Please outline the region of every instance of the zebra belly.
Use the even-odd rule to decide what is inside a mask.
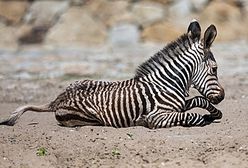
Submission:
[[[145,118],[144,116],[140,116],[136,119],[133,119],[128,122],[128,124],[126,121],[126,124],[123,124],[121,120],[116,120],[114,121],[110,119],[110,116],[104,115],[104,113],[99,112],[100,114],[100,119],[94,119],[83,116],[83,112],[77,112],[73,111],[73,112],[70,110],[61,109],[57,111],[56,110],[55,116],[56,120],[63,126],[69,127],[80,126],[109,126],[118,128],[122,127],[139,126],[145,126]],[[127,118],[123,118],[123,120],[127,120]]]
[[[110,126],[118,128],[123,127],[127,127],[139,125],[143,125],[143,121],[144,121],[142,116],[144,113],[144,108],[140,105],[136,104],[132,104],[131,99],[131,98],[126,96],[124,99],[122,96],[118,96],[120,97],[114,97],[116,98],[111,101],[105,100],[100,106],[97,113],[99,118],[105,126]]]
[[[114,116],[107,114],[103,112],[100,113],[102,113],[101,115],[101,119],[105,126],[109,126],[119,128],[124,127],[139,126],[143,126],[147,125],[145,123],[145,116],[137,116],[137,118],[131,118],[123,116],[122,115],[121,113],[117,113],[116,115],[117,118],[114,117]],[[121,117],[117,117],[118,115]]]

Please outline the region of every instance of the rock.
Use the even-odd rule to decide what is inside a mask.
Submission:
[[[26,11],[29,6],[29,5],[28,1],[22,0],[24,1],[19,1],[16,0],[12,1],[0,1],[0,17],[3,17],[8,24],[16,24],[20,22],[22,18],[25,14]]]
[[[47,32],[49,28],[49,27],[45,25],[37,26],[23,25],[19,30],[18,43],[21,44],[29,44],[42,43]]]
[[[245,0],[240,0],[240,6],[242,6],[243,10],[246,12],[248,12],[248,2]]]
[[[176,25],[178,25],[182,27],[187,27],[189,22],[192,20],[191,12],[192,6],[191,2],[187,0],[175,0],[169,7],[169,21]]]
[[[134,3],[131,10],[133,16],[136,22],[142,25],[152,24],[153,23],[163,19],[165,15],[165,12],[163,8],[160,4],[156,3],[148,2],[137,2],[139,3]]]
[[[17,45],[16,41],[17,33],[16,34],[17,30],[17,29],[13,27],[4,25],[4,24],[0,22],[0,38],[1,36],[0,44],[0,48],[12,47],[16,47]]]
[[[35,25],[35,26],[48,25],[50,26],[54,24],[59,18],[61,14],[65,12],[65,11],[69,6],[69,1],[63,1],[48,0],[44,0],[40,1],[34,1],[30,8],[27,15],[26,14],[24,21],[25,19],[26,23],[31,23]]]
[[[89,2],[86,6],[86,8],[90,10],[93,15],[98,19],[105,23],[108,27],[112,26],[112,25],[120,22],[124,22],[128,21],[133,20],[128,10],[129,6],[130,5],[128,1],[124,0],[113,1],[105,0],[96,0],[94,1],[89,1]]]
[[[169,11],[171,16],[180,17],[185,17],[187,15],[191,14],[191,2],[187,0],[178,0],[174,1],[172,5],[169,7]]]
[[[205,8],[209,1],[210,0],[190,0],[191,4],[192,7],[194,11],[196,11],[200,12]]]
[[[55,26],[50,29],[49,30],[48,35],[47,33],[46,43],[53,44],[63,45],[74,44],[87,45],[85,46],[101,44],[105,41],[106,37],[106,29],[104,25],[93,17],[90,12],[88,12],[85,8],[77,7],[71,7],[67,12],[62,15],[59,21]]]
[[[144,0],[149,2],[153,1],[151,2],[156,2],[164,5],[168,5],[172,2],[174,1],[172,0]]]
[[[208,19],[211,21],[219,23],[231,22],[229,21],[233,20],[240,21],[242,16],[240,11],[237,7],[226,3],[222,1],[214,1],[210,3],[202,13],[200,17],[205,20]]]
[[[109,32],[109,40],[112,45],[116,46],[121,45],[121,46],[125,45],[130,45],[137,44],[139,40],[140,36],[139,31],[137,26],[132,24],[119,24],[112,27]]]
[[[73,6],[80,6],[84,4],[86,3],[84,2],[88,0],[71,0],[71,3],[69,3]]]
[[[243,24],[242,21],[242,16],[241,12],[237,6],[234,6],[229,4],[222,1],[213,1],[207,6],[200,16],[201,23],[202,23],[204,28],[210,24],[215,24],[217,28],[217,30],[219,30],[217,38],[217,40],[222,40],[220,41],[227,40],[232,40],[237,39],[243,36],[244,32],[247,32],[245,26],[239,26]]]
[[[145,41],[162,42],[169,42],[176,39],[177,38],[184,33],[181,32],[187,31],[179,29],[178,27],[166,22],[161,22],[163,23],[158,23],[154,24],[151,26],[145,28],[142,33],[142,39]]]
[[[220,0],[213,0],[216,2],[224,2],[228,4],[233,6],[242,7],[243,5],[243,4],[247,3],[247,0],[224,0],[226,1]]]

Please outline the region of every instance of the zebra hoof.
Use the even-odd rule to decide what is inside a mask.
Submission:
[[[205,122],[207,123],[211,123],[216,119],[214,118],[210,115],[204,115],[202,116]]]

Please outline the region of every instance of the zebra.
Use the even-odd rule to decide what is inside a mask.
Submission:
[[[187,32],[182,35],[174,41],[165,46],[137,68],[136,73],[132,79],[121,81],[113,81],[81,80],[71,84],[53,101],[47,104],[39,106],[28,105],[16,109],[9,118],[0,122],[1,125],[6,125],[13,126],[21,115],[28,110],[38,112],[54,112],[56,119],[60,125],[69,127],[82,126],[109,126],[118,128],[122,127],[139,126],[144,126],[152,129],[176,126],[182,126],[187,127],[208,125],[214,121],[222,118],[222,112],[213,106],[219,103],[225,98],[225,93],[223,88],[218,81],[217,70],[217,64],[213,54],[210,48],[217,34],[217,29],[213,24],[208,27],[204,33],[203,39],[201,36],[201,28],[198,21],[194,20],[189,24]],[[187,111],[196,107],[207,110],[210,113],[203,115]],[[190,87],[197,89],[201,96],[196,96],[188,99]]]

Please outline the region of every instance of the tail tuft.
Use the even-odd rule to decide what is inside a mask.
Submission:
[[[51,111],[52,113],[52,111],[49,104],[44,104],[46,105],[36,106],[29,105],[17,108],[10,116],[8,119],[3,119],[5,120],[0,121],[0,125],[6,125],[11,126],[15,125],[16,122],[24,112],[31,110],[31,111],[40,112],[47,112]]]
[[[0,120],[0,125],[2,125],[13,126],[15,123],[16,119],[13,120],[13,117],[12,119],[10,118],[6,119],[5,119],[1,121]]]

